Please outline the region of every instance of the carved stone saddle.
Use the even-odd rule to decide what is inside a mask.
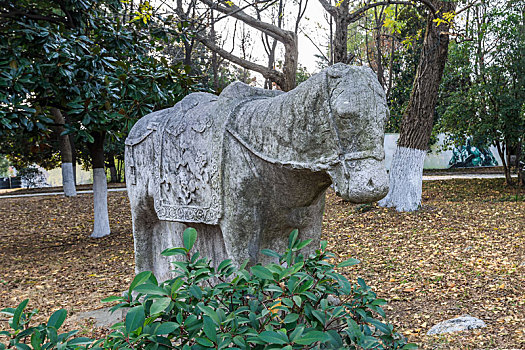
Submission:
[[[126,146],[132,148],[130,169],[134,169],[134,165],[137,161],[140,144],[148,138],[152,138],[154,153],[154,165],[151,171],[155,187],[154,202],[155,210],[160,220],[217,224],[222,212],[221,166],[222,160],[223,127],[224,123],[220,114],[213,113],[217,96],[204,93],[196,93],[188,96],[172,108],[154,113],[148,116],[147,132],[135,138],[130,136],[126,141]]]
[[[241,105],[255,99],[274,97],[283,92],[256,88],[238,82],[230,85],[218,96],[207,93],[192,93],[171,108],[151,113],[138,122],[146,124],[134,127],[134,133],[129,135],[125,142],[129,155],[128,164],[131,174],[127,174],[127,180],[134,184],[137,170],[149,163],[155,164],[147,176],[152,176],[155,188],[154,199],[155,210],[160,220],[217,224],[222,215],[222,166],[224,155],[224,138],[226,125]],[[153,142],[149,147],[141,147],[142,142]],[[153,154],[144,153],[153,148]],[[142,158],[150,158],[149,162]]]

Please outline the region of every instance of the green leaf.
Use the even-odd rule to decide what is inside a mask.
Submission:
[[[2,309],[0,312],[4,314],[12,317],[13,316],[16,309],[14,308],[4,308],[6,309]]]
[[[155,333],[157,335],[165,335],[169,334],[173,332],[178,328],[181,326],[177,323],[173,322],[166,322],[161,324],[156,328]]]
[[[262,331],[258,336],[259,339],[267,343],[268,344],[281,344],[279,345],[287,344],[289,341],[287,336],[283,332],[271,331]]]
[[[365,349],[371,349],[379,345],[379,343],[377,339],[372,336],[364,336],[364,337],[360,339],[360,345]]]
[[[131,295],[131,293],[134,289],[137,286],[143,283],[149,279],[152,274],[152,272],[148,271],[143,271],[135,276],[135,277],[130,285],[129,290],[129,295]]]
[[[215,311],[210,307],[205,305],[201,302],[202,303],[198,303],[197,306],[204,314],[208,316],[213,320],[216,325],[219,325],[220,323],[220,319]]]
[[[148,283],[137,286],[134,290],[134,291],[139,293],[151,295],[155,295],[168,296],[168,293],[162,288],[153,284]]]
[[[161,254],[162,255],[167,257],[170,256],[179,255],[186,256],[188,252],[188,249],[184,248],[176,247],[178,248],[169,248],[164,250]]]
[[[124,298],[120,296],[112,296],[105,298],[100,301],[104,302],[108,302],[121,301],[125,301],[125,298]]]
[[[160,298],[154,301],[153,302],[150,308],[150,314],[156,314],[162,312],[170,305],[171,301],[172,300],[168,297],[164,297],[166,298]]]
[[[125,320],[125,328],[127,333],[133,332],[134,331],[140,327],[144,326],[145,319],[144,306],[140,305],[130,309],[127,314]]]
[[[184,283],[184,280],[180,279],[182,278],[177,278],[173,283],[171,287],[171,296],[173,297],[175,294],[180,288]]]
[[[413,343],[411,343],[404,345],[402,348],[402,350],[408,350],[417,349],[419,348],[417,344]]]
[[[294,246],[295,249],[300,250],[311,243],[312,241],[312,239],[307,239],[307,240],[299,242]]]
[[[347,320],[348,329],[347,327],[346,332],[354,339],[359,339],[363,334],[361,331],[359,326],[353,319],[349,318]]]
[[[320,311],[313,309],[311,312],[320,323],[324,326],[326,323],[326,317],[324,313]]]
[[[292,298],[297,306],[300,307],[302,303],[302,298],[300,296],[296,295],[295,294]]]
[[[223,261],[222,261],[217,268],[217,271],[220,272],[227,267],[233,264],[231,259],[227,259]]]
[[[50,317],[47,323],[48,328],[49,327],[54,327],[55,329],[59,329],[64,322],[66,318],[68,312],[64,309],[60,309],[53,313]]]
[[[392,330],[389,325],[383,323],[377,320],[368,318],[368,322],[371,324],[384,334],[388,335],[392,333]]]
[[[183,244],[186,249],[191,250],[195,243],[197,238],[197,232],[193,227],[192,229],[191,227],[186,229],[183,233]]]
[[[16,349],[21,350],[31,350],[31,349],[28,345],[21,343],[16,343],[15,345]]]
[[[29,299],[25,299],[20,303],[14,311],[13,316],[12,322],[11,326],[15,331],[19,329],[20,319],[23,312],[28,303]]]
[[[189,287],[189,291],[192,296],[199,300],[202,299],[202,291],[198,285],[192,285]]]
[[[273,274],[266,268],[262,266],[258,265],[257,265],[250,268],[252,274],[262,279],[274,280]]]
[[[214,346],[213,342],[206,338],[201,337],[197,337],[196,339],[195,337],[195,341],[200,345],[211,348],[212,347]]]
[[[282,322],[286,324],[296,322],[300,315],[293,313],[290,314],[286,315],[285,319]]]
[[[298,235],[298,231],[299,230],[295,229],[290,233],[289,238],[288,246],[290,250],[291,249],[292,249],[297,239]]]
[[[356,265],[360,263],[361,262],[357,259],[351,258],[337,265],[338,268],[346,267]]]
[[[343,340],[340,334],[335,330],[328,330],[327,335],[331,338],[330,340],[331,348],[338,349],[344,348]]]
[[[210,317],[204,315],[203,320],[203,328],[204,332],[209,339],[216,343],[217,341],[217,336],[216,327],[214,323]]]
[[[319,331],[310,331],[306,333],[303,333],[303,336],[295,341],[295,343],[302,345],[309,345],[315,342],[319,342],[323,343],[330,340],[331,338],[326,333]]]
[[[295,329],[290,335],[290,341],[295,342],[295,340],[301,337],[303,333],[304,329],[304,326],[300,326],[296,328]]]
[[[39,350],[41,349],[42,341],[42,336],[40,332],[41,331],[35,330],[30,339],[31,345],[32,346],[34,350]]]
[[[281,255],[274,251],[269,249],[263,249],[262,248],[261,253],[267,256],[274,257],[280,259]]]
[[[77,337],[79,338],[75,338],[67,342],[67,345],[79,346],[82,345],[88,345],[92,343],[93,341],[92,339],[85,337]]]

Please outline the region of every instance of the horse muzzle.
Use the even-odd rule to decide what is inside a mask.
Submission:
[[[353,203],[368,203],[380,200],[387,195],[389,188],[389,180],[383,160],[378,160],[374,158],[361,159],[346,161],[328,172],[332,180],[336,194],[344,199]]]

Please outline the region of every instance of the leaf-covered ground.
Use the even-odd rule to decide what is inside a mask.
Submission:
[[[382,298],[388,299],[387,314],[401,332],[426,349],[525,349],[525,201],[512,201],[515,197],[514,190],[505,189],[500,179],[456,180],[424,182],[423,209],[416,213],[400,213],[375,206],[358,206],[346,203],[331,192],[328,197],[325,215],[324,238],[328,240],[330,249],[342,259],[353,257],[360,259],[362,263],[345,271],[352,280],[361,275]],[[31,298],[30,307],[41,309],[40,321],[59,308],[66,308],[72,314],[107,306],[99,302],[103,297],[119,293],[127,287],[133,276],[133,248],[129,207],[125,192],[114,192],[109,195],[112,236],[100,239],[89,239],[92,222],[92,194],[69,199],[56,196],[9,199],[0,197],[0,308],[12,306],[26,298]],[[425,336],[432,324],[465,314],[481,318],[487,323],[487,328],[444,336]],[[81,328],[89,334],[90,328],[84,323],[67,325]]]

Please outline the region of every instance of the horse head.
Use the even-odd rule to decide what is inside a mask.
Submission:
[[[331,120],[337,142],[337,161],[328,169],[328,173],[332,180],[336,193],[344,199],[356,203],[363,203],[376,201],[384,197],[388,192],[388,177],[384,162],[384,124],[389,114],[384,91],[372,70],[366,67],[349,66],[342,64],[337,64],[328,68],[325,72],[326,85],[328,89],[328,94]]]

